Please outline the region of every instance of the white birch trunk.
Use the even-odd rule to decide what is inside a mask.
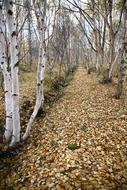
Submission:
[[[47,1],[45,0],[44,3],[44,8],[43,13],[41,12],[40,7],[35,7],[38,5],[34,4],[35,8],[35,13],[37,21],[37,26],[39,37],[39,54],[38,59],[37,76],[36,94],[36,101],[35,105],[34,110],[31,116],[26,129],[25,134],[24,134],[22,139],[25,140],[28,136],[32,126],[33,121],[34,121],[36,116],[38,113],[39,109],[41,109],[43,108],[44,100],[44,92],[43,94],[44,88],[44,76],[46,60],[46,56],[45,39],[45,33],[46,19],[46,15]]]
[[[12,125],[12,102],[11,85],[11,78],[10,74],[8,70],[7,60],[6,53],[6,49],[5,32],[5,25],[4,16],[2,12],[2,5],[0,5],[0,66],[2,71],[4,82],[4,88],[5,100],[5,104],[6,120],[5,129],[5,133],[4,135],[7,142],[11,139],[12,131],[13,130]]]
[[[120,55],[121,53],[121,49],[119,49],[119,51],[116,56],[114,61],[113,62],[109,71],[109,79],[110,79],[112,75],[113,69],[115,65],[118,61],[120,56],[122,55]]]
[[[7,22],[9,34],[10,49],[11,61],[11,68],[12,86],[12,110],[13,128],[12,140],[10,146],[15,146],[20,140],[20,122],[19,105],[19,87],[18,70],[19,70],[18,65],[19,61],[18,54],[19,56],[17,40],[16,24],[14,16],[13,5],[13,1],[11,0],[7,0],[5,1],[5,5],[7,16]]]

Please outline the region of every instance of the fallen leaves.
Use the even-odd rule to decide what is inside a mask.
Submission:
[[[65,95],[58,100],[42,120],[40,116],[34,124],[30,140],[26,147],[24,147],[22,154],[13,159],[8,167],[12,169],[8,175],[6,171],[6,178],[11,179],[11,183],[14,189],[24,189],[62,190],[66,189],[71,190],[75,189],[80,190],[105,189],[103,190],[118,189],[127,189],[127,156],[126,152],[127,138],[127,123],[126,119],[127,111],[121,101],[117,101],[111,98],[109,94],[113,91],[113,86],[103,86],[98,83],[96,77],[91,75],[88,76],[82,68],[79,68],[71,84],[66,88]],[[5,180],[4,185],[7,186],[8,180]],[[25,103],[27,103],[32,106],[29,101]]]

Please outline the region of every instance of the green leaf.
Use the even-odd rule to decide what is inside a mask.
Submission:
[[[79,149],[80,147],[80,143],[79,145],[76,143],[72,144],[69,144],[68,147],[71,151],[72,150]]]

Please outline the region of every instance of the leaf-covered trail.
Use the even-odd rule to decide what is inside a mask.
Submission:
[[[34,127],[36,131],[35,133],[33,129],[34,138],[31,142],[31,144],[27,146],[27,150],[19,155],[20,162],[17,163],[17,172],[11,171],[11,177],[13,180],[13,185],[14,189],[34,189],[69,190],[91,190],[95,189],[102,190],[106,190],[127,189],[127,151],[126,147],[127,143],[127,110],[121,100],[114,100],[110,95],[113,90],[113,86],[103,86],[99,84],[95,75],[87,75],[85,70],[81,67],[79,67],[73,79],[70,84],[65,90],[65,95],[61,98],[58,101],[50,110],[50,111],[43,120],[40,118],[35,122]],[[76,143],[80,147],[75,150],[69,150],[68,145]],[[10,180],[10,176],[8,175],[7,181]]]

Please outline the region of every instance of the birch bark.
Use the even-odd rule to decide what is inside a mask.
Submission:
[[[8,70],[7,57],[6,48],[5,31],[5,22],[2,7],[2,5],[0,5],[0,66],[2,71],[4,82],[4,86],[5,102],[5,107],[6,117],[5,130],[5,134],[4,134],[6,141],[9,141],[11,139],[12,131],[12,104],[11,87],[11,79],[10,72]]]
[[[18,69],[19,59],[19,55],[17,39],[16,25],[16,21],[15,21],[13,5],[14,2],[11,0],[6,0],[5,3],[5,7],[7,16],[7,20],[6,18],[9,34],[10,50],[11,68],[12,86],[12,110],[13,128],[12,139],[10,145],[10,147],[12,147],[16,145],[20,140],[20,122],[19,105],[19,82],[18,75],[19,67]]]
[[[124,6],[123,22],[123,26],[122,41],[121,49],[120,54],[120,62],[119,73],[117,86],[116,90],[116,94],[115,95],[116,99],[119,99],[123,93],[123,87],[125,80],[126,74],[126,70],[127,54],[127,36],[126,38],[127,32],[127,1],[125,1]]]
[[[44,100],[44,76],[46,60],[46,51],[45,38],[46,20],[46,14],[47,4],[47,0],[44,0],[43,2],[43,7],[41,4],[40,2],[36,1],[33,2],[33,4],[35,8],[35,13],[37,21],[37,27],[39,39],[39,52],[38,59],[37,76],[36,93],[36,101],[33,113],[32,114],[29,121],[24,135],[23,136],[23,140],[25,140],[28,136],[32,126],[32,124],[35,118],[38,113],[39,110],[43,108]],[[44,7],[42,12],[41,8],[42,6],[43,8]]]

